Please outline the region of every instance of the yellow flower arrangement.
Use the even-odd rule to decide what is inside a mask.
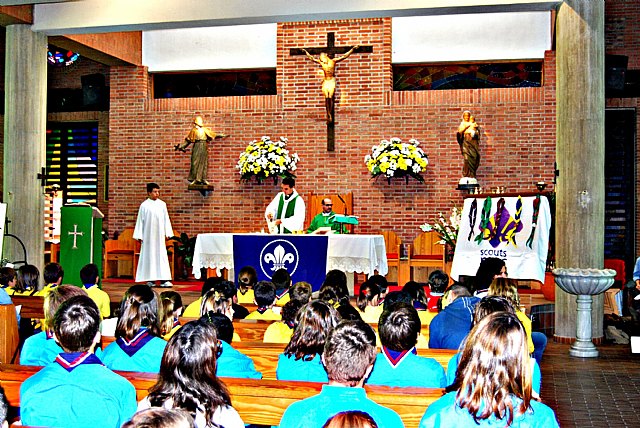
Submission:
[[[278,177],[284,178],[289,177],[296,178],[292,171],[296,171],[299,158],[296,153],[290,155],[286,147],[288,140],[282,136],[278,141],[272,141],[269,136],[264,136],[259,140],[252,141],[240,155],[236,166],[241,176],[241,181],[250,181],[251,177],[255,176],[257,181],[260,182],[268,178],[273,178],[276,182]]]
[[[390,183],[392,177],[405,177],[408,183],[408,177],[410,176],[421,182],[424,182],[421,172],[425,171],[428,164],[428,157],[419,146],[419,141],[415,139],[410,139],[408,143],[403,143],[401,139],[393,137],[390,141],[386,140],[382,140],[380,144],[372,147],[371,154],[365,156],[365,163],[373,178],[381,176],[385,176]]]

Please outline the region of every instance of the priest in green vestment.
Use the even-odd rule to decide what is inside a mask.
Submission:
[[[292,233],[296,231],[302,231],[304,227],[305,213],[305,203],[295,189],[295,179],[288,177],[282,180],[281,190],[267,207],[265,211],[265,218],[269,225],[270,233]]]
[[[334,218],[335,214],[332,209],[333,205],[331,198],[326,198],[322,200],[322,212],[316,215],[312,220],[307,232],[311,233],[322,227],[330,227],[336,233],[340,233],[340,223],[334,222]]]

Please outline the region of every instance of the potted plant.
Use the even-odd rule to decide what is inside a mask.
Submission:
[[[176,242],[175,251],[175,255],[178,261],[178,271],[181,272],[181,278],[187,278],[190,270],[192,266],[195,247],[196,237],[197,236],[189,237],[188,234],[183,232],[178,236],[174,236],[169,239]]]
[[[445,219],[442,213],[438,213],[438,218],[431,223],[433,224],[425,223],[419,227],[424,232],[435,231],[440,238],[439,244],[445,245],[445,255],[446,261],[452,261],[454,253],[461,221],[461,210],[454,206],[452,209],[449,219]]]

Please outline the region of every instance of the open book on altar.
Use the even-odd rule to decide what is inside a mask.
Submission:
[[[319,228],[312,232],[310,233],[316,235],[321,235],[330,234],[334,233],[334,232],[331,227],[319,227]]]

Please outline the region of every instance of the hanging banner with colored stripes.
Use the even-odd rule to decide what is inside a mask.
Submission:
[[[503,259],[506,264],[509,279],[533,279],[544,283],[544,275],[546,266],[551,218],[549,203],[547,197],[542,195],[521,197],[502,197],[496,195],[491,197],[481,198],[465,198],[451,273],[453,279],[458,280],[461,275],[474,276],[482,259],[492,257]]]

